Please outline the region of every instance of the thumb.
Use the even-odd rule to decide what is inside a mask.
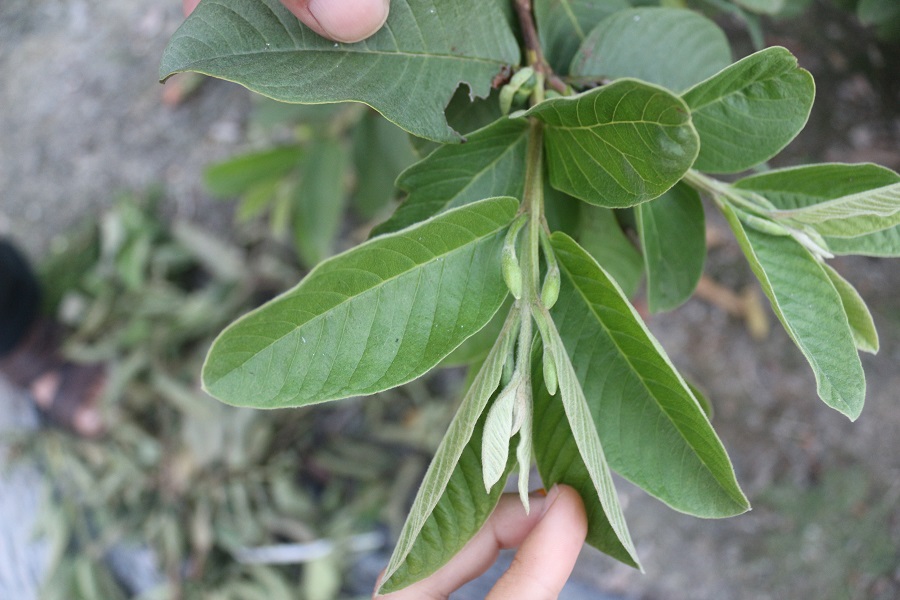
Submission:
[[[322,36],[336,41],[350,43],[360,41],[369,37],[379,30],[386,20],[389,12],[389,0],[280,0],[285,7],[297,16],[299,20]],[[182,0],[185,15],[189,15],[201,0]]]
[[[305,24],[321,35],[336,41],[350,43],[360,41],[369,37],[379,30],[386,20],[389,12],[389,0],[281,0],[283,4]]]

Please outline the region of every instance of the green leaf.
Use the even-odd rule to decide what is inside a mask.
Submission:
[[[802,208],[791,210],[784,210],[773,213],[776,218],[787,219],[810,225],[822,235],[837,237],[854,237],[889,229],[900,225],[900,182],[890,185],[850,195]]]
[[[841,297],[818,261],[802,246],[789,236],[771,236],[743,226],[734,212],[725,204],[723,211],[765,293],[768,297],[776,315],[812,367],[816,379],[818,395],[828,405],[855,420],[861,412],[865,396],[865,380],[855,343]]]
[[[605,0],[601,2],[594,0],[534,0],[534,12],[541,45],[545,55],[552,69],[558,74],[569,74],[569,66],[579,46],[594,26],[617,11],[629,8],[629,3],[625,0]]]
[[[630,239],[626,236],[618,222],[614,210],[582,204],[580,226],[577,232],[578,243],[607,271],[622,289],[626,297],[632,297],[637,291],[643,275],[644,265],[642,256]]]
[[[498,92],[493,89],[487,98],[472,98],[465,88],[459,88],[444,111],[447,121],[452,128],[464,135],[463,140],[467,141],[467,135],[490,124],[504,116],[500,110]],[[411,136],[412,145],[418,157],[425,157],[443,144],[419,137]]]
[[[570,71],[572,75],[608,79],[631,77],[659,85],[674,91],[680,92],[713,75],[731,63],[731,51],[725,34],[713,21],[695,12],[678,8],[664,8],[648,7],[619,11],[599,24],[589,34],[573,59]]]
[[[551,237],[563,275],[560,298],[551,312],[589,404],[593,423],[596,427],[611,467],[617,472],[676,510],[702,517],[727,517],[745,512],[749,506],[736,480],[728,455],[691,390],[615,283],[590,256],[569,237],[557,232]]]
[[[654,313],[676,308],[690,297],[702,274],[706,253],[704,209],[697,191],[680,182],[658,199],[635,207],[647,277],[647,296],[649,310]]]
[[[804,208],[900,182],[900,175],[882,166],[867,163],[859,164],[848,164],[832,163],[775,170],[744,178],[733,184],[735,188],[752,191],[760,194],[781,210],[791,210]],[[872,256],[900,256],[900,225],[879,232],[851,238],[826,238],[830,251],[836,254],[860,254]]]
[[[534,419],[538,426],[533,430],[535,457],[545,486],[562,483],[573,486],[583,499],[588,517],[588,543],[626,564],[642,570],[622,512],[601,443],[590,414],[585,396],[554,324],[548,318],[549,342],[558,375],[559,399],[549,396],[541,375],[535,375],[534,393]],[[537,374],[542,370],[535,366],[532,371]]]
[[[306,265],[314,265],[331,254],[340,227],[346,200],[344,182],[349,156],[342,144],[335,140],[322,140],[316,143],[315,151],[310,153],[306,160],[301,184],[294,189],[294,199],[293,226],[295,243],[300,257]]]
[[[504,486],[495,486],[490,493],[485,493],[481,465],[482,434],[487,415],[486,406],[499,385],[506,359],[511,350],[519,322],[518,311],[509,313],[500,336],[466,394],[426,473],[382,580],[379,593],[386,594],[399,590],[432,574],[454,556],[482,526],[498,502]]]
[[[711,173],[732,173],[748,169],[769,159],[787,145],[805,125],[815,96],[815,84],[809,72],[798,67],[796,58],[785,48],[773,47],[755,53],[737,62],[682,94],[692,113],[693,121],[701,141],[700,153],[693,167],[700,171]]]
[[[364,41],[352,44],[340,44],[324,39],[301,24],[278,0],[204,0],[173,36],[161,59],[160,76],[162,80],[177,72],[194,71],[235,82],[279,101],[314,104],[353,101],[366,103],[410,133],[438,141],[455,141],[459,137],[447,124],[443,110],[461,82],[469,86],[472,96],[487,97],[493,77],[519,60],[519,47],[498,4],[464,0],[448,3],[431,0],[393,0],[388,20],[378,33]]]
[[[483,362],[498,338],[508,313],[513,304],[513,299],[510,295],[491,320],[480,330],[466,340],[443,360],[439,366],[447,368],[479,365]]]
[[[372,235],[393,232],[447,210],[468,204],[486,197],[501,196],[521,197],[524,185],[524,169],[528,127],[523,120],[502,119],[468,136],[466,144],[443,146],[402,173],[397,182],[398,187],[410,193],[390,219],[375,228]]]
[[[368,111],[360,121],[354,131],[354,161],[356,173],[356,190],[354,196],[354,204],[357,211],[364,219],[371,219],[398,195],[394,183],[398,175],[415,161],[415,156],[406,133],[373,111]]]
[[[242,155],[211,166],[206,169],[203,177],[205,188],[211,195],[221,197],[231,197],[246,193],[261,184],[284,177],[299,166],[306,152],[299,146],[285,146],[269,150]]]
[[[556,188],[592,204],[614,208],[628,207],[657,197],[674,185],[692,165],[697,155],[699,143],[687,106],[678,98],[662,88],[634,80],[624,79],[577,96],[549,99],[535,106],[525,113],[546,123],[545,136],[551,184]]]
[[[874,354],[878,353],[879,343],[877,331],[872,317],[864,301],[856,289],[828,264],[822,264],[823,268],[840,296],[844,310],[847,316],[856,347],[860,350]]]
[[[826,238],[829,251],[837,255],[861,255],[877,257],[900,257],[900,225],[892,228],[866,235],[850,238]]]
[[[512,198],[493,198],[462,207],[400,232],[376,238],[318,265],[303,281],[289,291],[231,324],[214,342],[202,371],[205,390],[227,403],[262,408],[295,406],[381,391],[404,383],[422,375],[489,321],[508,294],[498,266],[504,231],[516,212],[519,202]]]

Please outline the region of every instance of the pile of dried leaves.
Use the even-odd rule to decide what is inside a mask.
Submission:
[[[73,359],[106,362],[110,367],[103,408],[109,433],[95,442],[49,428],[19,440],[19,456],[35,460],[48,475],[49,491],[40,531],[53,542],[52,574],[43,593],[46,599],[114,600],[118,598],[316,600],[345,597],[353,554],[382,546],[388,529],[400,525],[412,492],[449,419],[452,403],[431,401],[448,379],[420,382],[378,398],[304,410],[254,411],[224,406],[198,389],[199,368],[212,338],[232,319],[300,279],[289,252],[263,239],[246,247],[229,244],[183,221],[167,226],[155,213],[153,202],[128,197],[80,235],[68,240],[43,267],[48,307],[73,330],[66,349]],[[136,547],[147,562],[140,569],[132,559]]]

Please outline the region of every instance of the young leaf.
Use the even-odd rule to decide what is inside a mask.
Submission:
[[[629,207],[657,197],[674,185],[694,162],[699,148],[699,140],[691,122],[690,112],[684,103],[665,89],[635,80],[624,79],[576,96],[550,99],[535,106],[525,113],[546,123],[545,136],[551,184],[558,189],[592,204],[614,208]]]
[[[563,273],[561,294],[552,314],[585,394],[592,417],[612,468],[676,510],[702,517],[727,517],[745,512],[749,506],[737,482],[727,453],[690,389],[613,280],[592,258],[569,237],[556,231],[551,238]]]
[[[390,15],[381,30],[367,40],[352,44],[340,44],[324,39],[305,27],[277,0],[221,0],[203,2],[174,34],[161,60],[160,75],[162,80],[177,72],[194,71],[236,82],[256,92],[280,101],[312,104],[353,101],[369,104],[391,121],[415,135],[439,141],[457,141],[459,136],[447,125],[443,110],[459,85],[465,82],[473,96],[486,97],[494,77],[508,66],[519,63],[519,47],[497,3],[462,0],[449,3],[426,0],[393,0]]]
[[[642,569],[622,512],[597,430],[594,426],[583,391],[553,321],[548,319],[549,345],[554,356],[558,378],[560,400],[550,397],[541,378],[535,384],[535,422],[540,425],[534,429],[535,455],[545,486],[562,482],[575,487],[583,499],[588,516],[588,542],[604,552],[628,565]],[[536,374],[541,369],[533,368]]]
[[[487,418],[484,425],[484,435],[481,448],[483,484],[486,492],[490,492],[497,482],[501,480],[509,461],[510,439],[512,437],[513,413],[515,409],[518,390],[518,380],[515,385],[504,388],[493,403],[487,414]]]
[[[202,371],[205,390],[227,403],[262,408],[297,406],[380,391],[405,383],[423,374],[489,321],[508,294],[499,269],[499,257],[504,231],[518,208],[518,200],[509,197],[488,199],[456,209],[397,233],[376,238],[318,265],[303,281],[289,291],[231,324],[214,342]]]
[[[735,63],[685,92],[682,97],[690,107],[694,124],[701,140],[700,154],[693,166],[697,170],[710,173],[732,173],[748,169],[769,159],[787,145],[805,125],[814,99],[815,85],[810,73],[798,67],[796,58],[785,48],[771,47],[753,54]]]
[[[528,126],[523,120],[500,119],[496,122],[468,136],[466,144],[443,146],[402,173],[397,180],[398,187],[409,192],[409,196],[389,219],[374,229],[373,235],[393,232],[449,209],[467,204],[487,197],[500,196],[521,197],[523,189],[525,154]]]
[[[702,274],[706,254],[704,210],[698,193],[683,183],[679,183],[656,200],[635,207],[647,278],[647,296],[649,310],[654,313],[676,308],[690,297]]]
[[[644,264],[641,254],[623,231],[617,220],[615,212],[611,209],[591,206],[582,203],[580,224],[576,238],[581,246],[608,272],[622,289],[627,297],[631,297],[636,293],[644,272]]]
[[[791,237],[767,235],[750,228],[744,228],[737,216],[728,206],[724,206],[723,211],[765,293],[768,297],[775,313],[812,367],[816,379],[818,395],[825,403],[854,420],[860,415],[865,397],[865,378],[842,300],[830,279],[816,259],[802,246]]]
[[[793,210],[812,206],[840,198],[899,183],[900,175],[884,167],[872,164],[848,164],[832,163],[775,170],[744,178],[734,183],[734,187],[759,193],[781,210]],[[874,233],[850,238],[825,237],[830,251],[836,254],[860,254],[872,256],[900,256],[900,225]]]
[[[504,486],[495,486],[490,493],[485,493],[481,464],[482,434],[487,415],[485,408],[498,387],[506,359],[510,352],[519,321],[518,311],[511,311],[508,316],[500,335],[465,396],[427,471],[381,582],[379,593],[386,594],[403,588],[432,574],[456,554],[481,527],[496,505]],[[506,474],[512,468],[508,464]]]
[[[344,180],[349,157],[347,152],[340,142],[331,139],[318,141],[314,152],[310,152],[305,162],[302,180],[294,192],[294,200],[293,227],[295,242],[299,255],[306,265],[314,265],[331,254],[344,211],[346,196],[344,186]]]
[[[774,217],[782,219],[789,219],[812,226],[816,231],[825,236],[842,237],[856,237],[892,228],[900,225],[900,183],[889,185],[801,208],[775,212]]]
[[[731,63],[731,51],[725,34],[713,21],[695,12],[678,8],[645,7],[619,11],[597,25],[589,34],[573,59],[570,71],[571,75],[610,79],[631,77],[659,85],[676,92],[680,92],[713,75]]]
[[[822,264],[823,268],[840,296],[844,310],[847,316],[856,346],[860,350],[874,354],[878,353],[879,345],[879,340],[873,319],[864,301],[855,288],[828,264]]]
[[[558,74],[569,74],[569,66],[579,46],[585,39],[590,30],[602,20],[613,14],[630,6],[627,0],[605,0],[601,3],[594,0],[534,0],[534,13],[542,48],[551,68]]]

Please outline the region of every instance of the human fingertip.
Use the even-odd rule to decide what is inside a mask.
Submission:
[[[353,43],[366,39],[378,31],[386,22],[389,12],[389,0],[358,0],[338,2],[334,0],[309,0],[308,10],[326,36],[336,41],[347,43]]]

